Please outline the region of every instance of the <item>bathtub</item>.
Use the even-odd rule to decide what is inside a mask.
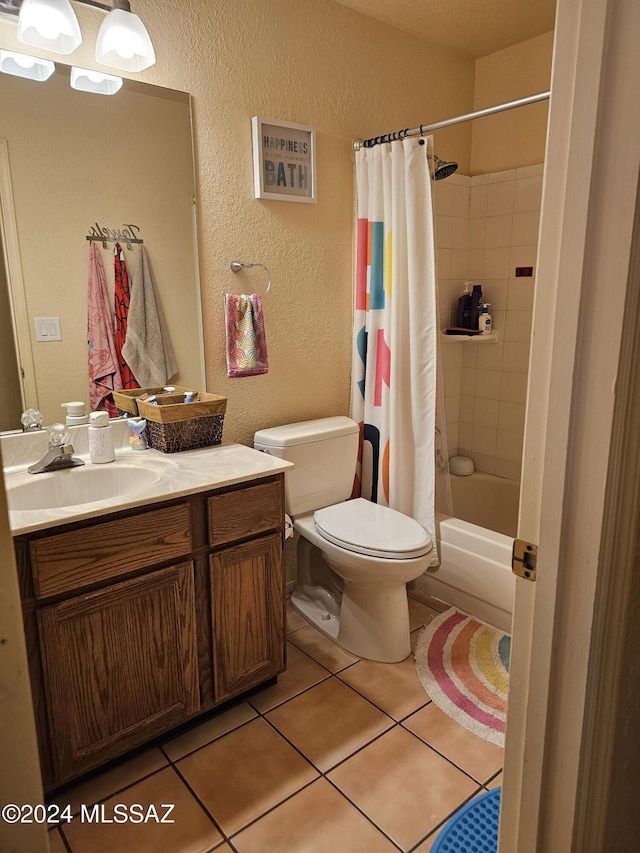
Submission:
[[[429,570],[413,583],[416,589],[458,608],[507,632],[511,631],[515,578],[511,570],[512,547],[517,525],[519,486],[517,482],[479,473],[466,477],[450,476],[455,517],[439,519],[439,546],[440,566]]]

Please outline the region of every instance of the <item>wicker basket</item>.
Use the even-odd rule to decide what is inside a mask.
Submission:
[[[198,391],[194,396],[194,403],[184,403],[184,394],[158,395],[158,405],[137,399],[138,414],[147,420],[147,441],[151,447],[166,453],[170,453],[221,444],[224,418],[227,399],[221,396]],[[175,402],[180,395],[183,401]]]
[[[137,402],[137,398],[143,395],[160,394],[166,395],[163,386],[154,386],[125,390],[113,391],[113,396],[114,402],[121,416],[138,416],[139,412]],[[184,392],[192,389],[176,386],[174,394],[184,394]]]

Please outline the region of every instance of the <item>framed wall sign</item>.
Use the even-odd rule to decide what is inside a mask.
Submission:
[[[315,131],[309,126],[267,119],[256,116],[252,117],[255,198],[311,203],[316,201],[315,157]]]

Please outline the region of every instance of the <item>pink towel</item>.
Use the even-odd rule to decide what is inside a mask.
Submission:
[[[245,295],[225,294],[225,309],[227,352],[227,372],[229,377],[241,377],[268,373],[267,348],[261,297],[257,294]]]
[[[107,293],[105,275],[101,258],[95,242],[90,243],[90,260],[88,286],[88,322],[87,329],[89,376],[90,380],[89,391],[91,409],[96,410],[103,401],[106,409],[114,416],[118,414],[111,396],[111,391],[123,389],[114,342],[111,313]]]

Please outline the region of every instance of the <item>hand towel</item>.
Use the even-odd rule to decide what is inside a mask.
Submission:
[[[140,387],[140,383],[136,379],[134,373],[124,357],[122,351],[127,336],[128,316],[130,309],[130,282],[123,252],[119,243],[116,242],[114,248],[115,289],[114,293],[115,307],[115,344],[123,387],[125,389],[132,389]]]
[[[261,297],[257,294],[245,295],[225,294],[225,310],[227,373],[230,378],[264,374],[268,372],[267,346]]]
[[[90,405],[92,410],[96,410],[103,401],[107,411],[115,416],[118,414],[111,395],[112,390],[122,390],[122,383],[115,346],[112,328],[113,322],[108,299],[104,269],[98,249],[95,242],[91,242],[88,287],[88,322],[87,327]]]
[[[163,386],[178,370],[160,306],[157,300],[146,248],[142,245],[136,253],[132,270],[130,300],[126,338],[121,352],[141,386]]]

